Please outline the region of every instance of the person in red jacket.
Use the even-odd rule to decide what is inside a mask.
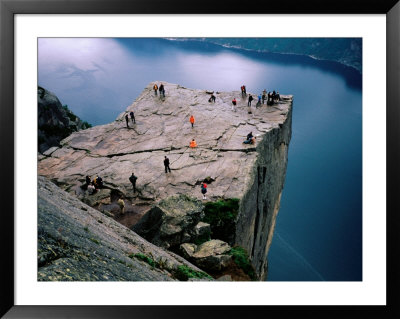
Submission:
[[[201,185],[201,192],[203,196],[203,199],[206,199],[206,195],[205,195],[207,192],[207,184],[203,182]]]
[[[195,119],[193,115],[191,115],[190,120],[190,122],[192,126],[192,129],[194,127]]]
[[[237,102],[235,97],[232,101],[232,111],[236,111],[236,104]]]

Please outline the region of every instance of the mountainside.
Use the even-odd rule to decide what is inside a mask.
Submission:
[[[114,122],[73,133],[61,142],[61,147],[53,147],[38,158],[38,173],[49,178],[66,191],[130,228],[134,228],[143,215],[152,220],[148,214],[156,215],[160,229],[165,236],[173,236],[174,242],[152,235],[156,242],[166,248],[185,243],[193,243],[198,256],[203,246],[198,242],[194,243],[196,228],[211,228],[211,242],[220,250],[225,246],[217,240],[222,240],[232,246],[240,246],[246,250],[259,280],[265,278],[267,271],[266,258],[271,241],[286,173],[288,148],[291,136],[292,95],[281,95],[282,100],[274,105],[255,107],[256,100],[251,107],[247,107],[247,98],[241,96],[240,92],[214,92],[216,103],[209,102],[210,93],[205,90],[191,89],[174,84],[164,82],[166,97],[161,99],[152,89],[154,83],[150,83],[126,111],[135,113],[135,121],[125,122],[125,113],[120,114]],[[205,215],[199,210],[200,215],[188,223],[183,213],[169,217],[175,209],[170,205],[176,195],[185,195],[190,203],[193,199],[202,200],[205,206]],[[86,175],[103,177],[104,188],[94,195],[90,195],[80,187],[84,183]],[[249,131],[257,137],[255,145],[243,144]],[[207,199],[202,199],[200,185],[205,180],[208,185]],[[135,193],[128,178],[133,171],[138,178]],[[165,173],[163,162],[165,156],[169,156],[171,172]],[[154,205],[168,199],[168,209],[161,208],[154,210]],[[190,149],[189,144],[193,138],[197,141],[198,147]],[[231,101],[234,96],[239,101],[233,111]],[[195,116],[194,128],[189,121],[190,114]],[[124,201],[124,211],[118,205],[118,198]],[[186,231],[182,224],[195,228]]]
[[[333,61],[339,62],[345,65],[353,67],[361,73],[362,71],[362,38],[188,38],[188,40],[201,41],[208,42],[224,46],[264,52],[305,55],[310,56],[317,59]]]
[[[88,128],[91,125],[83,121],[69,110],[67,106],[63,106],[57,97],[52,93],[38,85],[38,93],[37,91],[38,99],[38,151],[42,153],[53,146],[59,146],[59,142],[73,132]]]
[[[90,207],[64,191],[43,177],[39,176],[38,181],[38,281],[158,281],[189,280],[210,280],[211,278],[179,256],[159,248],[149,243],[135,233],[109,217]],[[185,279],[184,273],[181,269],[191,271],[193,276]]]

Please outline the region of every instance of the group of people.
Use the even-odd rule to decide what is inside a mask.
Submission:
[[[103,181],[101,177],[100,176],[96,176],[93,180],[91,180],[91,176],[87,175],[85,178],[85,184],[81,187],[84,189],[89,191],[87,192],[91,195],[97,192],[97,190],[103,188]]]
[[[165,97],[165,89],[163,84],[161,83],[159,87],[158,88],[157,84],[154,84],[153,89],[155,93],[156,97],[157,95],[157,90],[158,90],[160,94],[160,98],[163,97]]]
[[[134,124],[136,123],[134,113],[132,110],[129,114],[132,122]],[[127,128],[129,128],[129,117],[127,112],[125,116],[125,117]]]
[[[262,99],[262,104],[264,104],[264,103],[267,98],[267,105],[272,105],[276,102],[280,101],[280,95],[278,91],[268,92],[264,89],[261,96],[260,94],[258,98],[258,100],[260,104]]]
[[[265,89],[258,97],[257,105],[262,104],[267,100],[267,105],[271,105],[275,102],[280,100],[279,92],[267,92]],[[97,177],[92,183],[90,180],[90,176],[87,176],[86,179],[87,188],[93,187],[94,191],[88,191],[91,193],[95,192],[97,189],[102,187],[102,182],[101,178]],[[164,85],[161,83],[159,87],[154,83],[153,89],[156,96],[159,91],[160,93],[160,98],[165,96],[165,92]],[[243,143],[246,144],[256,144],[256,137],[250,132]],[[164,163],[165,173],[171,173],[170,162],[169,158],[166,155],[164,158]],[[137,177],[133,172],[129,178],[133,188],[133,192],[136,193],[136,185]],[[204,181],[201,185],[201,192],[203,195],[203,199],[206,199],[207,185]],[[198,145],[194,138],[190,141],[189,148],[196,148]],[[247,97],[246,86],[242,84],[241,89],[242,97]],[[194,128],[195,119],[193,114],[188,118],[192,128]],[[233,97],[232,104],[232,110],[236,111],[237,100]],[[135,117],[133,111],[129,113],[132,123],[135,124],[136,122]],[[250,93],[248,99],[248,106],[251,107],[251,104],[254,98]],[[213,93],[207,102],[215,102],[216,98]],[[126,122],[127,127],[129,128],[129,119],[128,112],[125,116]],[[99,187],[97,183],[101,183]]]

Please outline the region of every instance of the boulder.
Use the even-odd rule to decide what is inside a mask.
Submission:
[[[195,251],[191,256],[190,260],[196,265],[200,268],[206,271],[219,271],[227,266],[232,259],[232,256],[227,253],[232,249],[227,243],[220,240],[211,240],[198,246]]]
[[[182,195],[170,197],[161,201],[146,213],[136,225],[134,225],[132,229],[137,233],[153,243],[161,247],[168,248],[178,246],[183,242],[190,241],[192,237],[190,234],[194,232],[193,229],[199,222],[203,213],[203,204],[198,200]]]

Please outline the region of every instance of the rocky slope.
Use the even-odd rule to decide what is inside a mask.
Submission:
[[[70,195],[43,177],[39,176],[38,181],[38,281],[157,281],[190,280],[211,280],[202,271],[175,254],[166,251],[151,244],[124,226],[78,200],[75,196]],[[191,270],[191,273],[205,278],[185,278],[185,271]]]
[[[57,96],[42,87],[38,86],[37,97],[38,95],[38,151],[42,153],[53,146],[59,146],[59,142],[73,132],[88,128],[90,125],[86,122],[84,122],[78,117],[70,111],[67,107],[63,107]]]
[[[291,135],[292,96],[282,95],[282,101],[272,106],[255,107],[255,100],[251,108],[247,107],[247,99],[241,97],[240,92],[215,92],[216,103],[207,102],[210,96],[205,90],[188,89],[179,85],[164,82],[167,96],[162,99],[154,94],[152,87],[154,83],[150,83],[127,110],[135,113],[136,123],[129,122],[129,129],[125,122],[125,113],[120,114],[114,122],[72,134],[61,142],[61,147],[54,147],[39,156],[38,173],[51,179],[61,187],[84,201],[108,214],[128,227],[133,227],[144,213],[150,210],[154,203],[178,194],[201,199],[200,184],[206,178],[209,182],[206,202],[235,198],[239,199],[238,213],[235,218],[228,244],[243,246],[247,251],[260,279],[265,277],[267,266],[266,259],[278,210],[286,172],[288,147]],[[99,175],[103,178],[105,187],[94,197],[88,195],[78,187],[84,182],[85,175]],[[242,144],[250,130],[257,138],[256,145]],[[137,192],[133,193],[131,184],[128,179],[133,171],[137,177]],[[165,173],[163,163],[164,155],[170,158],[172,173]],[[126,202],[124,215],[119,211],[115,203],[119,197]],[[233,96],[239,101],[235,111],[231,109]],[[193,137],[199,146],[193,149],[188,146]],[[193,114],[196,120],[193,129],[188,118]]]

